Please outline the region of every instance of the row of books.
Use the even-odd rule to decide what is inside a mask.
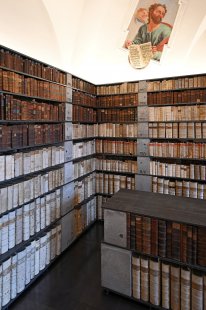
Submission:
[[[184,178],[199,180],[205,181],[206,179],[206,167],[205,165],[193,164],[180,164],[164,162],[156,161],[150,161],[150,174],[152,175],[169,177]]]
[[[86,92],[90,94],[94,94],[95,96],[96,92],[96,86],[88,82],[76,77],[72,76],[72,87]]]
[[[64,146],[54,146],[35,150],[28,152],[17,152],[13,154],[4,155],[0,155],[0,182],[35,172],[64,163]]]
[[[131,213],[127,213],[127,247],[141,253],[173,259],[189,264],[205,266],[206,260],[205,256],[206,252],[206,229],[203,227],[198,227],[187,224],[169,221],[135,214]]]
[[[57,105],[52,104],[43,102],[38,102],[34,100],[30,101],[26,100],[22,100],[14,98],[14,96],[10,95],[5,95],[2,93],[0,93],[0,120],[26,120],[31,121],[29,120],[36,121],[61,121],[65,120],[65,103],[60,103]]]
[[[80,203],[91,196],[95,194],[95,174],[90,174],[90,175],[84,178],[83,180],[74,182],[74,205],[76,205]]]
[[[105,107],[114,107],[133,106],[137,106],[138,104],[138,95],[136,94],[122,94],[124,95],[109,96],[105,96],[97,97],[97,106],[98,108]]]
[[[168,157],[172,158],[173,157],[177,158],[196,159],[205,159],[206,157],[206,144],[202,143],[190,143],[192,142],[184,143],[164,143],[153,142],[149,143],[149,154],[150,156],[161,157]]]
[[[0,253],[3,254],[16,245],[28,240],[38,232],[51,224],[60,217],[60,209],[61,203],[60,190],[49,194],[32,202],[25,205],[0,217]]]
[[[162,121],[199,121],[203,120],[203,122],[206,118],[206,106],[204,105],[190,105],[186,106],[169,106],[153,107],[149,107],[148,109],[149,117],[149,121],[155,121],[153,122]]]
[[[75,236],[77,236],[81,234],[90,224],[96,220],[96,197],[95,197],[85,204],[84,203],[81,207],[74,210],[74,226]]]
[[[118,114],[116,109],[98,109],[97,112],[97,116],[98,122],[104,122],[102,121],[108,122],[112,122],[114,121],[119,122],[136,121],[137,119],[137,109],[131,108],[126,108],[118,111]]]
[[[152,122],[154,123],[149,123],[149,138],[165,138],[172,139],[170,138],[181,139],[185,139],[183,138],[190,139],[205,139],[206,137],[206,123],[197,122],[193,122],[169,123],[156,123]]]
[[[141,256],[136,256],[132,255],[132,262],[131,270],[132,276],[132,295],[135,299],[150,303],[156,306],[160,306],[165,309],[185,310],[196,309],[201,310],[205,309],[206,299],[206,274],[203,272],[199,272],[173,264],[168,263]]]
[[[97,204],[97,217],[99,220],[103,220],[104,218],[104,212],[103,208],[102,208],[105,203],[110,199],[110,197],[99,195],[98,194],[96,198]]]
[[[53,84],[53,83],[28,77],[25,77],[24,75],[0,69],[0,90],[6,91],[19,94],[24,95],[35,97],[39,97],[58,101],[66,101],[66,94],[65,87],[61,85],[57,84]]]
[[[108,123],[104,123],[102,124],[98,124],[97,127],[98,129],[96,130],[97,136],[102,137],[127,137],[125,138],[133,137],[137,137],[137,123],[131,124],[122,124]]]
[[[64,141],[63,140],[64,127],[63,124],[24,124],[22,125],[0,125],[0,150],[7,150],[11,149],[38,145],[55,143]]]
[[[72,135],[73,139],[93,137],[97,136],[96,135],[96,130],[97,126],[96,125],[80,124],[72,124]]]
[[[199,90],[195,89],[197,90],[189,90],[178,92],[180,91],[168,92],[167,92],[147,93],[147,101],[148,105],[161,105],[170,104],[189,103],[196,103],[205,102],[206,100],[206,90],[203,89]]]
[[[73,144],[73,159],[74,159],[85,156],[94,154],[95,152],[95,144],[94,140],[90,140],[92,141],[82,142],[80,142]]]
[[[139,89],[139,83],[137,82],[127,82],[129,83],[125,83],[110,85],[99,85],[96,87],[97,91],[97,95],[117,94],[130,93],[137,93]]]
[[[194,198],[202,199],[206,199],[206,184],[198,183],[200,182],[186,181],[173,180],[157,177],[153,177],[152,180],[152,191],[154,192],[179,196]]]
[[[57,69],[28,58],[24,56],[20,55],[2,48],[0,50],[0,66],[4,67],[18,71],[28,74],[32,75],[55,82],[63,84],[66,84],[66,73],[63,72]]]
[[[103,159],[97,158],[95,159],[96,163],[96,170],[110,171],[119,172],[128,172],[137,173],[137,162],[135,159],[134,161],[130,160],[121,160]]]
[[[22,250],[10,257],[6,260],[0,265],[0,306],[1,308],[5,306],[20,293],[24,290],[27,285],[43,270],[48,266],[51,261],[55,259],[56,256],[60,255],[61,251],[61,225],[57,225],[41,237],[33,241],[29,244]]]
[[[133,155],[133,156],[137,154],[137,142],[135,141],[120,141],[106,140],[102,140],[96,139],[95,141],[96,151],[97,153],[101,153],[104,154],[104,153],[121,155]]]
[[[117,175],[102,173],[96,173],[96,193],[108,194],[112,194],[111,195],[117,192],[121,189],[135,189],[135,178],[121,175]]]
[[[61,169],[57,169],[47,172],[49,173],[40,174],[36,176],[28,178],[20,182],[16,183],[12,183],[9,185],[0,188],[0,214],[6,212],[31,201],[32,200],[37,198],[47,193],[64,184],[64,168],[59,168]]]
[[[75,90],[73,90],[72,95],[72,103],[75,105],[84,105],[92,107],[96,107],[96,97],[94,95],[90,95],[87,93],[80,92]]]
[[[75,122],[96,122],[97,120],[97,112],[92,109],[93,108],[88,108],[77,105],[73,105],[72,112],[72,121]]]
[[[204,75],[200,76],[189,76],[177,78],[168,79],[168,80],[150,81],[147,82],[147,92],[154,91],[169,90],[187,88],[191,88],[206,87],[206,76]]]
[[[95,170],[95,161],[97,160],[91,159],[86,159],[88,160],[83,160],[76,163],[74,163],[74,179],[79,178],[88,173],[90,173]]]

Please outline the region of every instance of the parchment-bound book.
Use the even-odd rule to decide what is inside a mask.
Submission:
[[[43,155],[42,165],[42,169],[44,169],[48,167],[48,163],[49,153],[49,148],[43,148],[43,152],[42,157]]]
[[[51,210],[50,206],[51,200],[51,194],[48,194],[46,197],[46,226],[48,226],[51,222]]]
[[[38,232],[40,231],[41,217],[41,202],[40,198],[37,198],[35,202],[35,231]]]
[[[62,230],[61,225],[58,225],[57,228],[57,232],[56,236],[57,234],[56,249],[56,254],[57,256],[61,254],[61,236]],[[86,228],[86,225],[85,226]]]
[[[34,171],[38,171],[42,169],[42,161],[41,150],[36,150],[34,153]]]
[[[29,152],[25,152],[24,154],[23,152],[23,174],[29,174],[31,171],[31,154]]]
[[[38,175],[33,178],[34,188],[34,198],[36,198],[40,196],[41,194],[41,175]]]
[[[62,163],[64,163],[64,146],[60,146],[59,149],[60,154],[59,157],[59,161],[60,165]]]
[[[50,263],[51,259],[51,231],[49,231],[48,233],[47,231],[47,236],[46,251],[46,264],[48,265]]]
[[[7,211],[8,209],[8,191],[7,187],[3,187],[5,188],[0,188],[0,210],[1,214]]]
[[[50,200],[50,211],[51,209],[50,219],[51,223],[55,221],[56,217],[56,205],[55,192],[52,192],[50,195],[51,199]]]
[[[43,270],[45,268],[46,264],[46,249],[47,237],[46,235],[42,237],[41,236],[40,243],[40,267],[39,265],[40,270]]]
[[[15,233],[16,244],[20,244],[22,242],[23,238],[23,208],[20,208],[16,210],[16,235]]]
[[[162,263],[161,268],[162,266],[162,271],[161,275],[162,279],[162,283],[161,288],[162,286],[162,307],[166,308],[164,309],[169,309],[170,307],[170,265],[166,263]]]
[[[141,268],[140,266],[141,274],[141,299],[146,302],[149,302],[149,259],[145,258],[141,258],[140,262]]]
[[[22,205],[24,202],[24,184],[25,183],[21,182],[19,183],[18,184],[18,190],[19,196],[18,197],[19,201],[19,205]]]
[[[48,173],[47,173],[43,175],[41,175],[41,193],[42,195],[47,192],[48,192],[49,188],[48,179]]]
[[[29,218],[29,222],[30,236],[33,236],[35,232],[35,203],[34,201],[30,203]]]
[[[128,49],[129,51],[129,61],[133,68],[134,67],[136,69],[140,69],[146,67],[149,63],[151,58],[153,57],[151,41],[146,43],[140,44],[139,45],[135,44],[130,45]]]
[[[30,214],[30,204],[27,204],[23,206],[23,240],[25,241],[29,239],[30,237],[30,222],[29,218]]]
[[[61,214],[61,190],[59,189],[57,189],[55,193],[56,197],[56,219],[60,218]]]
[[[19,293],[23,291],[25,287],[26,268],[26,251],[24,248],[24,250],[18,253],[17,256],[17,293]]]
[[[1,155],[0,158],[0,182],[4,181],[5,179],[5,168],[6,170],[5,163],[6,165],[5,161],[5,157],[6,157],[5,155]]]
[[[16,297],[17,293],[17,255],[15,255],[11,257],[11,299],[14,299]]]
[[[140,299],[140,258],[138,257],[132,256],[132,281],[133,285],[132,289],[133,297],[137,299]]]
[[[30,244],[26,247],[25,251],[26,249],[26,256],[25,260],[26,258],[25,265],[26,269],[25,276],[25,285],[29,284],[29,283],[31,280],[31,247],[32,249],[31,244]]]
[[[13,185],[13,204],[12,208],[16,208],[19,204],[19,188],[18,183],[14,184]]]
[[[13,207],[13,185],[9,186],[7,188],[8,195],[7,200],[7,209],[8,211],[12,209]]]
[[[46,201],[45,197],[42,197],[40,201],[40,212],[41,220],[40,225],[41,229],[44,229],[46,226]]]
[[[190,292],[191,280],[190,282],[191,276],[191,272],[188,268],[188,270],[182,268],[181,271],[181,309],[188,310],[190,310],[190,301],[191,295],[190,297]]]
[[[203,294],[204,290],[203,281],[203,275],[200,273],[194,273],[193,271],[192,276],[192,309],[204,310],[203,309]]]
[[[16,222],[15,224],[16,216],[16,211],[15,211],[8,213],[9,219],[9,249],[13,248],[15,245],[15,226]]]
[[[11,258],[8,259],[2,263],[2,306],[5,306],[10,301],[11,297]]]
[[[171,309],[174,310],[180,310],[181,303],[180,296],[180,267],[175,266],[171,266],[171,276],[170,274],[171,280]]]
[[[5,160],[6,173],[5,175],[7,180],[14,178],[14,156],[12,155],[6,155]]]
[[[51,231],[51,260],[53,260],[55,258],[56,254],[56,237],[57,229],[55,226]]]
[[[26,203],[32,199],[34,197],[30,196],[32,195],[31,188],[32,186],[31,179],[27,180],[26,179],[23,183],[24,199],[24,203]]]
[[[34,267],[35,271],[35,276],[39,273],[40,269],[40,239],[37,239],[35,242],[35,269]]]
[[[7,213],[6,215],[4,215],[1,219],[2,221],[1,226],[2,224],[1,237],[1,254],[6,253],[8,251],[9,247],[9,217]]]
[[[58,163],[55,162],[57,161],[56,158],[56,146],[52,146],[52,166],[54,166]]]
[[[30,171],[31,173],[35,171],[36,171],[35,168],[35,154],[37,151],[36,149],[35,151],[31,151],[30,154]]]
[[[150,281],[149,279],[150,287],[150,302],[155,305],[158,306],[160,305],[160,262],[158,261],[150,260]]]
[[[30,262],[31,260],[30,269],[31,279],[33,279],[35,275],[35,254],[36,246],[36,242],[35,240],[31,242],[31,255]]]

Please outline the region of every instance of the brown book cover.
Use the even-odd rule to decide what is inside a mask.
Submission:
[[[167,242],[166,237],[166,221],[164,220],[158,220],[158,246],[159,244],[158,250],[159,256],[164,257],[166,257],[166,240]]]
[[[151,221],[151,254],[157,256],[158,256],[158,219],[152,218]]]
[[[167,228],[166,237],[167,240],[166,245],[166,254],[167,252],[166,256],[169,258],[172,258],[172,222],[168,221],[167,220],[166,226],[167,226],[166,230]]]
[[[135,222],[136,220],[136,251],[141,252],[142,252],[142,248],[143,240],[142,242],[143,237],[142,226],[142,216],[140,216],[136,215]]]
[[[151,218],[149,217],[145,217],[145,215],[142,219],[142,251],[147,254],[151,254]]]
[[[173,222],[172,225],[172,258],[175,259],[180,260],[180,256],[181,250],[180,252],[181,242],[181,225],[182,224]]]

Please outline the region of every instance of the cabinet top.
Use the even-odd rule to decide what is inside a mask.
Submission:
[[[182,197],[161,194],[134,190],[128,190],[122,189],[114,195],[105,203],[104,208],[118,211],[135,213],[136,214],[177,222],[200,226],[206,226],[206,201],[198,199]]]

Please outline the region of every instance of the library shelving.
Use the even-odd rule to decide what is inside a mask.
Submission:
[[[101,246],[101,271],[102,287],[108,291],[112,291],[154,308],[161,309],[205,309],[206,301],[206,261],[205,257],[206,245],[206,230],[205,221],[206,211],[204,201],[182,197],[168,196],[157,193],[150,193],[143,191],[120,190],[109,201],[104,204],[104,240]]]
[[[111,85],[97,86],[97,103],[96,108],[97,114],[97,128],[96,132],[97,136],[96,143],[96,189],[98,197],[98,213],[103,219],[103,213],[101,209],[101,202],[105,202],[109,198],[104,196],[100,197],[102,194],[111,196],[121,188],[135,189],[135,173],[137,173],[137,119],[138,93],[139,82],[131,82]]]

